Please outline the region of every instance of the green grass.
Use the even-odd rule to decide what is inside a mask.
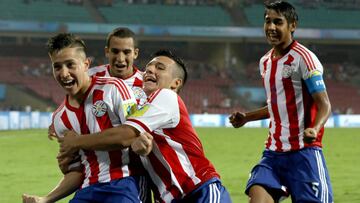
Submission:
[[[21,202],[21,194],[26,193],[43,195],[56,185],[61,176],[61,172],[57,168],[56,156],[58,148],[56,141],[50,141],[47,139],[46,130],[26,130],[22,131],[0,131],[0,202],[8,203]],[[260,158],[264,143],[267,133],[267,129],[254,129],[244,128],[240,129],[224,128],[198,128],[197,130],[203,143],[207,156],[213,163],[221,175],[223,183],[227,188],[230,193],[234,203],[240,203],[247,202],[247,198],[243,192],[250,171],[253,165],[257,163]],[[360,202],[360,156],[360,147],[358,146],[360,142],[360,129],[326,129],[324,140],[324,153],[329,171],[333,187],[335,202],[342,203],[349,203]],[[69,198],[59,202],[61,203],[68,202]],[[285,203],[289,203],[291,201],[286,199]]]

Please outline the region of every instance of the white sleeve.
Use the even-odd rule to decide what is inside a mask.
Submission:
[[[115,108],[114,109],[118,115],[122,122],[125,122],[126,118],[133,113],[136,109],[136,100],[132,90],[131,89],[124,81],[120,80],[119,81],[119,86],[113,86],[114,90],[112,96],[112,101]]]
[[[301,57],[299,64],[302,77],[302,79],[306,80],[307,79],[315,75],[322,75],[323,73],[323,67],[321,63],[314,53],[313,54],[310,50],[308,53],[310,53],[305,57]]]
[[[258,67],[260,72],[260,76],[263,77],[263,73],[264,69],[262,62],[262,60],[260,60],[258,64]]]
[[[105,75],[102,75],[107,77],[111,76],[108,73],[107,69],[107,65],[102,65],[98,66],[92,67],[88,69],[88,75],[91,76],[97,75],[98,72],[104,72],[105,70]]]
[[[157,129],[173,128],[177,126],[180,120],[180,113],[178,99],[178,95],[174,91],[167,89],[161,89],[156,92],[149,98],[149,102],[140,109],[130,116],[125,123],[126,124],[134,127],[141,132],[147,131],[151,132]]]

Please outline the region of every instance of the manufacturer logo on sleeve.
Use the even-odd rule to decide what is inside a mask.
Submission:
[[[105,112],[106,114],[108,108],[107,104],[103,101],[101,100],[99,100],[95,102],[92,107],[92,112],[96,117],[100,117],[104,115],[105,115]]]

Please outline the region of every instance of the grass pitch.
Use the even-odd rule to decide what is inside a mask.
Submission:
[[[12,203],[21,202],[21,194],[23,193],[43,195],[52,189],[61,177],[61,173],[57,168],[57,162],[55,158],[58,150],[57,141],[48,141],[46,130],[25,130],[21,131],[0,131],[0,203]],[[197,131],[203,143],[207,156],[213,163],[221,176],[223,183],[229,191],[234,203],[240,203],[247,202],[247,198],[243,193],[247,180],[249,172],[253,166],[259,161],[263,149],[263,145],[267,135],[267,129],[258,129],[242,128],[238,129],[226,128],[197,128]],[[336,203],[351,203],[360,202],[360,155],[360,147],[358,146],[360,142],[360,129],[344,129],[337,128],[333,129],[326,129],[324,139],[324,153],[332,183],[334,195],[334,199]],[[58,202],[62,203],[68,202],[69,198]],[[285,203],[291,202],[290,200],[286,200]]]

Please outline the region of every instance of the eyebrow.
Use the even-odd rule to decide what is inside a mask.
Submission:
[[[63,64],[66,63],[64,64],[71,62],[75,62],[75,60],[73,59],[68,59],[70,60],[66,60],[61,62],[56,62],[52,64],[54,65]]]
[[[154,64],[154,65],[158,65],[159,64],[165,66],[167,66],[165,64],[159,61],[150,61],[146,66]]]

